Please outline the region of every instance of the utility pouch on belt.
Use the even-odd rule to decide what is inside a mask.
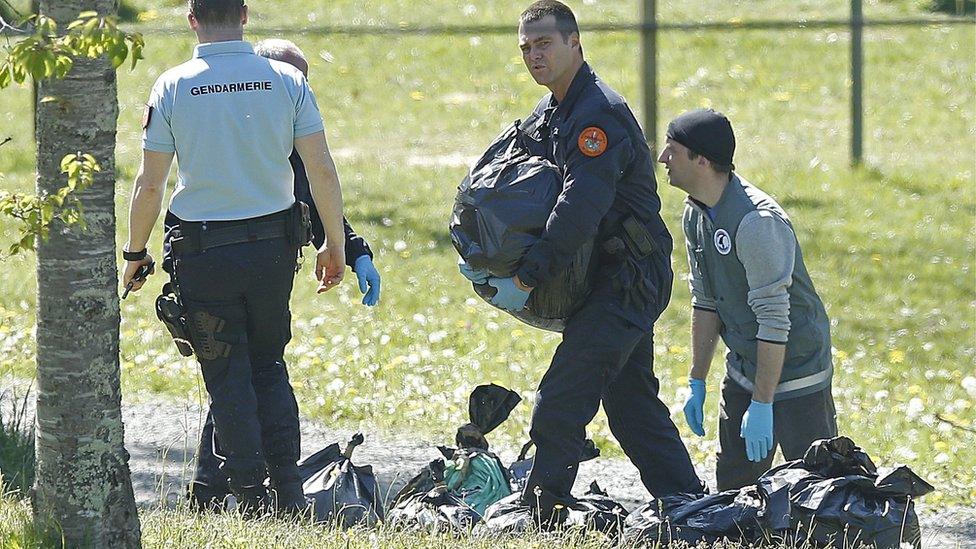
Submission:
[[[303,247],[312,241],[312,225],[309,205],[297,199],[293,206],[289,209],[286,229],[290,243],[295,246],[299,247]]]
[[[641,260],[649,256],[658,250],[658,246],[643,224],[630,215],[621,221],[617,234],[603,242],[603,251],[610,255],[618,255],[626,250],[631,258],[635,260]]]
[[[647,231],[645,227],[632,216],[628,216],[623,221],[621,225],[623,232],[622,236],[625,244],[636,259],[642,259],[652,254],[657,250],[657,246],[651,235]]]
[[[162,321],[173,338],[181,355],[186,357],[193,356],[193,352],[183,310],[174,294],[171,283],[165,283],[161,294],[157,297],[155,305],[157,317]]]

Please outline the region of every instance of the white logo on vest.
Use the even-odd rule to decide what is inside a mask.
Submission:
[[[730,236],[727,231],[723,229],[718,229],[714,235],[714,244],[717,251],[722,255],[728,255],[732,249],[732,242]]]

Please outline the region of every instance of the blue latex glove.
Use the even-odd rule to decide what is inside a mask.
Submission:
[[[763,403],[752,400],[749,407],[743,416],[741,425],[740,436],[745,439],[746,453],[749,460],[753,462],[762,461],[773,448],[773,403]]]
[[[365,305],[372,307],[378,303],[380,295],[381,278],[372,261],[369,255],[363,255],[355,260],[353,269],[357,276],[360,290],[364,295],[362,302]]]
[[[684,412],[686,421],[693,433],[699,436],[704,436],[705,432],[703,426],[703,408],[706,396],[706,388],[704,380],[693,378],[689,378],[689,385],[691,389],[691,393],[686,400],[684,407]]]
[[[529,297],[530,293],[520,289],[515,284],[513,278],[502,278],[490,277],[487,282],[491,286],[497,289],[497,293],[489,300],[492,304],[505,310],[511,312],[517,312],[523,310]]]
[[[461,274],[475,284],[482,285],[487,283],[489,276],[489,271],[482,269],[474,269],[462,259],[458,262],[458,267]]]

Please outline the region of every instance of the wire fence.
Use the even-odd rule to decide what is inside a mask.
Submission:
[[[652,151],[656,149],[655,137],[658,114],[658,74],[657,59],[659,34],[676,31],[703,31],[726,32],[757,30],[804,30],[847,29],[851,32],[850,51],[850,159],[852,165],[860,165],[863,159],[863,145],[864,121],[863,108],[864,74],[863,33],[866,28],[921,27],[953,25],[976,25],[976,15],[968,15],[873,19],[865,19],[861,0],[850,0],[850,12],[848,18],[806,19],[793,20],[777,19],[748,21],[744,20],[689,22],[663,22],[657,20],[657,0],[637,0],[640,17],[638,23],[592,24],[580,24],[581,31],[601,33],[639,33],[641,40],[641,54],[640,65],[644,132]],[[466,25],[432,24],[401,24],[392,26],[360,25],[319,25],[295,28],[249,26],[250,32],[266,35],[300,33],[314,35],[374,36],[395,35],[449,36],[510,34],[514,31],[511,25],[488,24]],[[184,29],[155,27],[141,30],[146,35],[184,34]],[[957,2],[963,9],[965,2]]]
[[[802,30],[847,29],[851,32],[850,51],[850,160],[852,165],[860,165],[863,159],[864,111],[863,107],[864,75],[863,33],[866,28],[914,27],[918,28],[936,25],[976,25],[976,15],[867,19],[863,15],[862,0],[851,0],[849,17],[842,18],[787,20],[779,19],[750,21],[662,22],[657,19],[657,0],[637,0],[639,5],[640,22],[627,24],[581,24],[581,31],[604,33],[639,33],[641,40],[641,54],[640,65],[644,132],[652,151],[656,149],[655,137],[658,115],[658,35],[663,32],[684,31],[704,31],[727,32],[755,30]],[[301,29],[304,34],[357,36],[372,35],[487,35],[508,34],[513,32],[512,25],[430,25],[403,24],[386,27],[367,25],[324,25]],[[265,34],[286,34],[300,29],[255,28],[250,31]],[[150,32],[174,32],[164,30]]]

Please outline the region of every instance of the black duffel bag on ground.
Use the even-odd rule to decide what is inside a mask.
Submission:
[[[803,458],[774,467],[759,478],[758,487],[767,501],[767,508],[782,510],[776,513],[767,512],[770,520],[778,519],[777,514],[788,516],[789,524],[784,537],[787,543],[804,542],[817,546],[844,549],[860,544],[881,549],[898,549],[902,547],[921,547],[921,531],[914,505],[915,500],[935,489],[905,465],[879,471],[868,455],[849,438],[841,436],[815,441],[809,448]]]
[[[459,255],[473,268],[486,270],[494,277],[510,277],[515,274],[524,255],[541,236],[563,187],[563,178],[558,168],[545,158],[532,154],[526,143],[527,138],[516,121],[495,139],[459,185],[450,225],[452,242]],[[551,331],[562,332],[564,320],[579,308],[590,290],[593,272],[591,268],[594,245],[592,241],[583,245],[569,266],[562,272],[532,292],[524,310],[512,315],[531,326]],[[488,285],[474,285],[476,293],[488,302],[496,290]]]
[[[357,466],[352,463],[351,456],[355,447],[363,443],[365,437],[360,433],[356,433],[348,442],[345,450],[340,452],[338,444],[333,444],[301,461],[298,465],[303,482],[303,492],[313,506],[313,521],[337,525],[344,528],[355,526],[371,526],[384,519],[384,510],[379,497],[377,482],[371,466]]]
[[[771,543],[794,547],[845,549],[865,546],[880,549],[898,549],[902,547],[920,547],[921,533],[913,501],[934,488],[904,465],[880,474],[869,456],[845,436],[815,441],[801,459],[782,464],[764,473],[756,484],[708,496],[692,494],[676,494],[653,500],[628,516],[625,529],[625,538],[629,543],[668,546],[675,543],[695,545],[723,540],[749,545]]]

